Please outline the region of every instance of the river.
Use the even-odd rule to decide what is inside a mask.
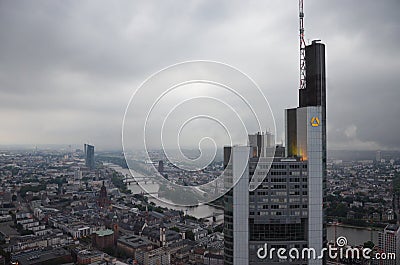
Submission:
[[[185,214],[193,216],[197,218],[207,218],[211,219],[210,215],[211,217],[215,212],[216,216],[216,221],[219,223],[223,221],[223,210],[209,205],[201,205],[192,207],[176,206],[171,202],[165,199],[159,199],[157,193],[159,189],[159,184],[148,181],[147,183],[141,182],[140,185],[133,183],[128,185],[128,189],[132,190],[132,194],[140,194],[143,192],[152,194],[147,195],[149,199],[149,201],[154,203],[158,206],[178,210],[182,210]],[[126,175],[131,176],[129,169],[125,169],[119,166],[110,164],[105,164],[109,167],[126,176]],[[137,177],[141,177],[142,175],[136,171],[135,173]],[[146,190],[145,192],[141,186],[143,186]]]
[[[216,218],[218,223],[223,222],[223,210],[209,205],[201,205],[193,207],[189,207],[177,206],[169,202],[165,199],[161,200],[157,198],[158,194],[146,195],[149,197],[149,201],[154,203],[158,206],[165,207],[172,209],[181,210],[186,214],[199,218],[211,217],[214,212],[218,214]],[[371,240],[376,246],[378,243],[378,231],[365,228],[353,228],[337,226],[336,229],[336,237],[345,236],[351,245],[359,245]],[[159,189],[159,184],[150,182],[146,183],[142,182],[140,186],[136,183],[128,185],[133,194],[139,194],[145,191],[140,187],[144,186],[148,193],[157,193]],[[130,176],[130,171],[119,166],[111,164],[107,164],[107,165],[125,176]],[[335,226],[327,226],[327,237],[328,241],[335,241]],[[140,177],[140,173],[135,172],[139,178]]]
[[[359,228],[347,227],[337,226],[336,229],[335,229],[335,226],[331,225],[330,227],[328,224],[327,231],[327,237],[328,241],[335,241],[335,230],[336,230],[336,238],[342,236],[346,237],[350,245],[361,245],[365,242],[367,241],[371,241],[376,245],[378,245],[378,237],[379,231],[373,230],[366,228]]]

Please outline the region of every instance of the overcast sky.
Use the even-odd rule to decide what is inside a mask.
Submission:
[[[256,81],[268,99],[276,120],[278,141],[283,140],[284,108],[297,107],[298,69],[298,4],[295,0],[241,1],[23,1],[2,0],[0,4],[0,144],[81,144],[88,141],[102,149],[121,147],[121,128],[124,112],[132,93],[151,74],[169,65],[188,60],[202,59],[224,62],[240,69]],[[328,117],[328,149],[400,149],[400,111],[400,57],[399,46],[400,40],[399,1],[357,0],[305,0],[305,39],[320,39],[326,44]]]

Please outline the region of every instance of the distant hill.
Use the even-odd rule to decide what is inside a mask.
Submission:
[[[376,151],[359,151],[339,150],[329,150],[328,153],[328,159],[334,159],[347,161],[362,160],[375,160],[376,156]],[[392,159],[399,160],[400,158],[400,151],[381,151],[382,153],[382,158],[385,159]]]

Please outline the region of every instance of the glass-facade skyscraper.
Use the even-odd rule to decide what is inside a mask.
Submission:
[[[93,170],[95,167],[94,148],[94,145],[84,144],[84,148],[85,162],[86,167],[87,167],[91,170]]]
[[[326,92],[325,69],[325,45],[316,41],[306,47],[306,88],[299,91],[299,107],[285,110],[286,126],[286,136],[285,153],[282,146],[277,146],[273,160],[272,166],[259,150],[263,150],[275,144],[272,136],[267,133],[259,133],[249,136],[248,146],[225,147],[224,152],[225,179],[228,186],[237,178],[242,177],[232,189],[224,196],[225,210],[224,217],[225,255],[224,260],[225,264],[241,265],[276,264],[324,264],[326,260],[320,259],[279,259],[276,255],[267,260],[257,258],[257,250],[267,244],[269,248],[296,248],[300,251],[304,248],[314,248],[318,254],[326,243],[326,232],[324,208],[326,179]],[[253,191],[249,191],[249,180],[253,178],[264,178],[261,184]],[[247,155],[248,166],[236,165],[239,156]],[[235,168],[247,168],[239,172],[235,172]]]

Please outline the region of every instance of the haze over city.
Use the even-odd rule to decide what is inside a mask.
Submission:
[[[166,66],[186,60],[207,59],[227,63],[236,67],[253,78],[267,97],[276,120],[277,142],[283,141],[283,109],[296,105],[298,84],[298,9],[297,5],[279,1],[249,2],[237,1],[205,2],[201,1],[147,2],[67,2],[37,1],[33,2],[1,1],[0,6],[0,88],[1,145],[26,144],[30,146],[45,144],[69,144],[81,146],[84,142],[90,142],[100,149],[121,149],[121,129],[123,116],[130,96],[147,77]],[[311,0],[306,2],[306,36],[307,40],[320,39],[327,44],[327,81],[328,149],[376,150],[398,149],[400,145],[397,134],[400,128],[398,99],[400,95],[398,70],[400,66],[398,47],[400,32],[398,13],[400,6],[399,1],[323,1]]]

